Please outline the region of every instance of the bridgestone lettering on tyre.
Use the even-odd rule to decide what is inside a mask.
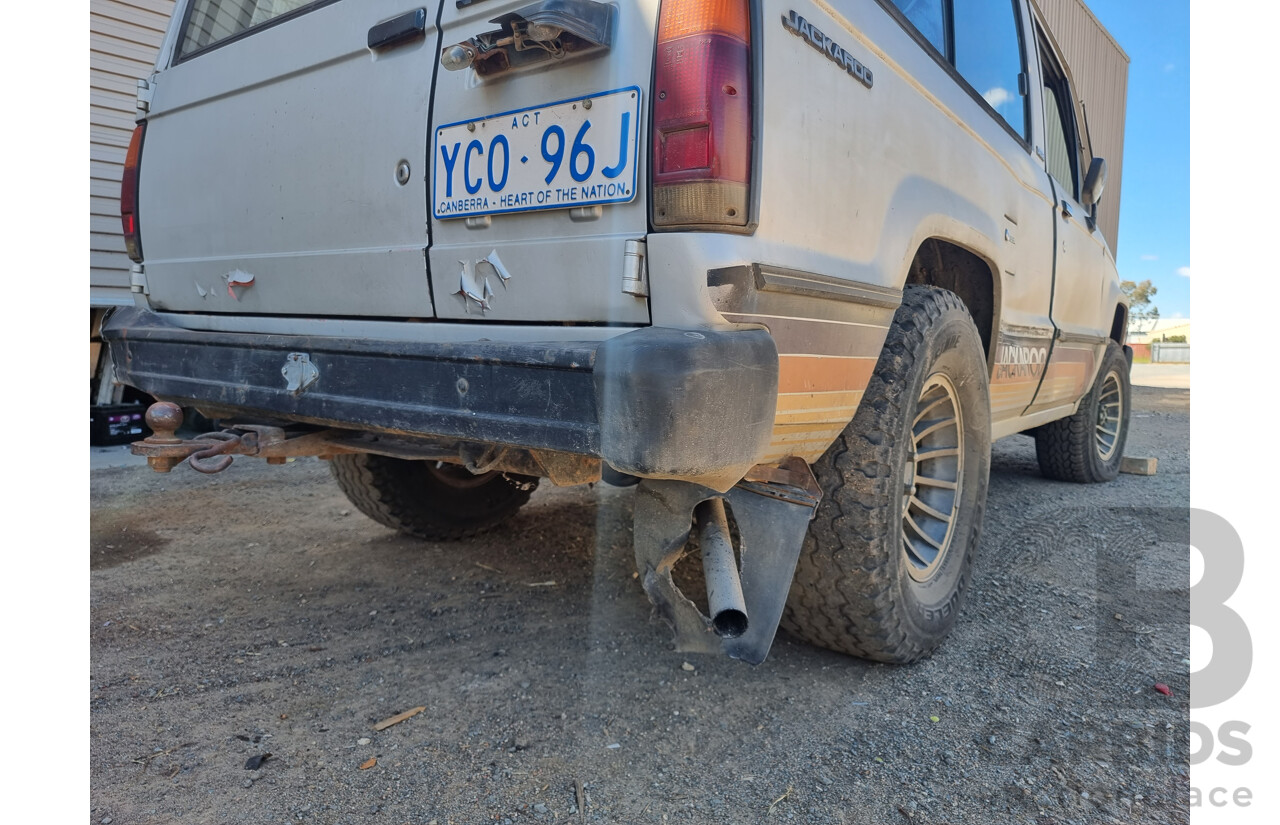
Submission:
[[[981,340],[966,307],[954,293],[932,287],[908,286],[865,394],[851,423],[813,468],[824,494],[799,560],[783,620],[785,629],[821,647],[880,661],[903,663],[917,660],[934,650],[950,632],[965,595],[982,524],[990,460],[990,431],[987,362]]]
[[[411,461],[370,454],[337,455],[330,464],[331,473],[346,496],[361,512],[383,525],[415,537],[438,541],[456,540],[479,534],[500,524],[526,503],[537,484],[537,479],[494,472],[474,475],[460,466],[431,461]]]
[[[1093,386],[1073,416],[1042,425],[1034,431],[1038,461],[1043,475],[1050,479],[1082,483],[1095,483],[1111,481],[1119,475],[1129,423],[1130,391],[1129,364],[1118,344],[1109,340]]]

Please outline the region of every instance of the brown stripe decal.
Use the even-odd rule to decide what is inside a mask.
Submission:
[[[873,357],[856,358],[804,355],[779,355],[779,393],[786,393],[861,390],[865,390],[877,360]]]
[[[779,351],[779,380],[777,404],[771,442],[762,462],[771,463],[789,456],[799,456],[810,462],[817,460],[853,417],[872,374],[888,331],[887,324],[794,317],[784,312],[777,315],[753,312],[725,313],[725,318],[731,322],[764,326],[769,330]],[[887,312],[882,315],[886,322],[893,313]]]

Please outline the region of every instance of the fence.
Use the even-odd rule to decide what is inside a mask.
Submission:
[[[1190,343],[1183,343],[1152,342],[1151,347],[1151,363],[1190,363]]]

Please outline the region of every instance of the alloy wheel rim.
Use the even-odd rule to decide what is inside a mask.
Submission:
[[[1099,456],[1104,461],[1108,461],[1114,456],[1119,444],[1119,437],[1123,415],[1123,392],[1119,374],[1114,370],[1109,372],[1103,382],[1098,400],[1097,418],[1095,426],[1095,441]]]
[[[950,547],[960,506],[964,455],[964,422],[958,394],[949,378],[939,373],[927,378],[916,405],[902,477],[902,520],[900,540],[905,567],[911,577],[918,582],[926,582],[938,572]]]

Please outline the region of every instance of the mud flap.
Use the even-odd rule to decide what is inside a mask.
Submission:
[[[821,496],[818,485],[803,460],[795,462],[790,476],[801,484],[751,481],[743,481],[723,494],[693,483],[644,479],[638,486],[634,520],[635,555],[645,590],[660,615],[672,626],[678,652],[723,653],[756,666],[764,661],[774,639],[807,530]],[[711,620],[675,586],[671,572],[684,553],[691,530],[694,509],[705,500],[723,498],[732,510],[741,540],[740,579],[750,625],[743,636],[723,639],[714,632]]]

